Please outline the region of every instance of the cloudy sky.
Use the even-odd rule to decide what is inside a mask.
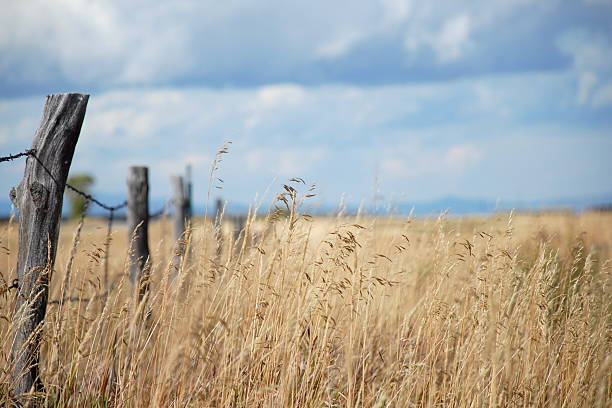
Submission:
[[[317,185],[321,203],[336,204],[343,194],[349,203],[371,200],[376,193],[390,200],[420,201],[449,196],[495,200],[553,200],[564,197],[590,197],[612,193],[612,2],[604,0],[531,0],[415,1],[411,0],[291,1],[240,0],[224,1],[178,1],[0,0],[0,155],[28,149],[39,121],[45,94],[72,91],[92,94],[71,172],[89,172],[96,176],[95,193],[119,197],[124,195],[128,165],[149,164],[153,197],[162,198],[169,194],[169,177],[191,162],[194,167],[196,201],[206,200],[211,159],[226,140],[233,142],[217,174],[226,181],[221,194],[230,201],[247,203],[268,190],[275,192],[286,179],[299,176]],[[22,176],[23,162],[0,165],[0,191],[8,191]]]

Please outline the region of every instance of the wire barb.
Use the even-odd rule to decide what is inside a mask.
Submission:
[[[12,155],[11,155],[0,157],[0,162],[12,161],[12,160],[23,157],[31,156],[35,153],[35,149],[31,149]]]

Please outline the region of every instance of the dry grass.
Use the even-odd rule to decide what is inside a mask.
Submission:
[[[179,407],[411,407],[421,406],[472,407],[491,406],[604,407],[612,405],[611,290],[612,214],[500,215],[485,219],[327,218],[308,219],[295,212],[277,220],[261,219],[247,223],[247,242],[237,246],[226,233],[223,250],[218,257],[213,224],[201,219],[195,220],[189,244],[192,256],[172,280],[172,235],[168,221],[157,221],[151,226],[152,278],[150,294],[137,310],[132,304],[126,271],[128,241],[125,225],[116,225],[110,247],[110,281],[114,283],[108,297],[95,297],[103,292],[105,223],[87,218],[73,260],[70,255],[76,223],[63,223],[50,298],[59,298],[70,260],[73,272],[65,288],[67,296],[86,299],[50,305],[44,330],[41,368],[48,406]],[[14,291],[1,295],[0,405],[9,404],[10,377],[8,371]],[[5,282],[13,279],[17,225],[0,225],[0,271]]]

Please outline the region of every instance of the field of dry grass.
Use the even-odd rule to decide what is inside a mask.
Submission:
[[[452,407],[612,407],[612,293],[611,288],[612,214],[500,214],[486,218],[455,218],[423,219],[387,217],[308,218],[295,213],[275,221],[260,218],[246,225],[247,240],[235,244],[227,233],[219,256],[213,225],[205,219],[195,219],[189,244],[190,256],[175,273],[171,264],[174,245],[169,221],[160,220],[151,225],[152,280],[149,295],[139,307],[134,306],[125,272],[129,243],[125,225],[115,225],[109,254],[110,292],[104,297],[104,262],[105,222],[86,218],[65,289],[69,301],[49,305],[43,339],[41,372],[48,406],[73,407],[410,407],[429,406]],[[9,404],[10,375],[8,370],[14,290],[0,295],[0,406]],[[64,222],[49,297],[58,301],[64,283],[77,223]],[[17,224],[0,225],[0,270],[5,287],[12,280],[16,254]]]

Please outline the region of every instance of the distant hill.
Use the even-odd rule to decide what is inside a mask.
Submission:
[[[421,216],[436,215],[444,211],[455,215],[478,214],[486,214],[501,210],[508,210],[513,209],[527,211],[558,210],[583,211],[590,208],[597,209],[612,208],[612,193],[597,196],[566,198],[552,200],[514,201],[495,201],[484,199],[471,199],[451,196],[433,200],[391,203],[379,202],[376,207],[369,205],[364,206],[363,211],[370,214],[399,214],[407,215],[412,211],[413,215]],[[329,205],[317,205],[307,209],[307,212],[318,214],[332,214],[338,211],[337,206]],[[247,212],[249,207],[247,204],[230,202],[225,213],[238,214]],[[8,198],[0,201],[0,218],[7,218],[11,211],[11,204]],[[114,195],[102,195],[98,197],[101,201],[114,205],[120,203],[126,198]],[[153,197],[150,201],[150,210],[153,214],[163,208],[165,200]],[[95,205],[91,205],[89,214],[93,216],[106,216],[109,212]],[[194,210],[196,215],[204,214],[204,203],[196,203]],[[345,212],[354,213],[358,211],[358,205],[347,205]],[[68,206],[65,200],[63,214],[68,215]],[[117,212],[118,217],[125,216],[125,209]],[[209,213],[214,212],[214,203],[210,203]]]
[[[496,201],[484,199],[472,199],[450,196],[434,200],[412,201],[407,201],[396,203],[378,203],[375,209],[373,205],[366,205],[362,210],[371,214],[402,214],[406,215],[410,213],[417,216],[437,215],[444,211],[455,215],[478,214],[484,214],[513,209],[523,211],[566,210],[580,212],[591,208],[595,209],[608,208],[612,205],[612,193],[597,196],[577,198],[566,198],[551,200],[515,201],[506,201],[502,200]],[[333,213],[337,211],[337,207],[327,206],[321,206],[316,209],[315,213]],[[358,211],[358,206],[348,205],[345,212],[352,213]]]
[[[498,200],[500,201],[494,201],[482,199],[468,199],[456,197],[448,197],[431,201],[416,201],[412,203],[408,202],[401,203],[397,207],[399,213],[408,213],[414,206],[414,215],[426,215],[436,213],[447,210],[452,214],[468,214],[489,213],[502,210],[509,210],[513,209],[527,211],[560,210],[568,210],[580,212],[593,207],[610,205],[612,202],[612,193],[597,196],[576,198],[564,198],[552,200],[510,201]]]

